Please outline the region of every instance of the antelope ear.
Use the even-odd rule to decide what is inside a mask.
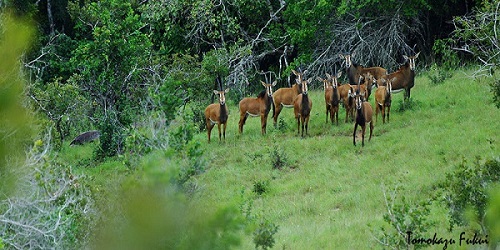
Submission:
[[[317,77],[317,80],[322,82],[326,81],[320,77]]]
[[[339,57],[342,59],[346,58],[345,57],[344,55],[340,54],[339,53]]]
[[[403,58],[406,60],[409,60],[408,56],[404,55],[403,54]]]
[[[329,73],[325,73],[327,77],[328,78],[332,78],[332,77]]]
[[[396,81],[397,78],[395,77],[390,80],[392,82]]]
[[[338,72],[336,77],[339,78],[341,77],[342,73],[342,71],[340,71]]]
[[[356,53],[354,51],[351,55],[351,57],[355,57]]]
[[[229,92],[229,88],[228,88],[224,90],[224,93],[228,93]]]
[[[386,79],[384,78],[382,78],[380,79],[382,83],[386,83]]]
[[[296,75],[297,76],[300,74],[296,71],[292,69],[292,73]]]
[[[308,72],[308,70],[304,70],[303,73],[303,75],[306,75]]]
[[[266,87],[266,83],[262,81],[260,81],[263,86]]]
[[[418,58],[418,57],[420,53],[419,51],[415,56],[415,59]]]
[[[220,93],[216,90],[213,90],[213,92],[216,96],[217,95]]]
[[[308,84],[312,82],[312,77],[306,80]]]
[[[277,83],[277,81],[274,81],[272,84],[273,88]]]

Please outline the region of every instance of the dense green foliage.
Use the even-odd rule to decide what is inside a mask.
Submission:
[[[0,179],[0,194],[8,194],[12,184],[15,184],[15,170],[23,165],[23,147],[30,136],[32,129],[30,125],[33,121],[32,117],[23,105],[23,76],[19,70],[20,66],[19,58],[23,52],[28,49],[33,33],[33,29],[26,21],[16,20],[8,13],[0,14],[0,33],[3,35],[0,41],[0,53],[4,59],[0,63],[0,70],[1,74],[0,81],[0,154]],[[8,153],[11,157],[5,157]]]
[[[450,215],[450,227],[476,224],[480,226],[479,228],[484,235],[488,235],[488,231],[484,219],[486,215],[487,204],[490,190],[497,184],[500,183],[500,159],[489,159],[484,162],[479,157],[472,165],[467,163],[465,160],[459,164],[454,172],[447,175],[447,181],[440,185],[446,190],[445,195],[445,202],[449,209]],[[466,209],[470,209],[471,216],[467,219]]]

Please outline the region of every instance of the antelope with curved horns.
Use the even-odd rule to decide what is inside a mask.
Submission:
[[[364,139],[366,127],[367,122],[370,126],[370,131],[369,142],[371,139],[374,127],[372,120],[373,111],[372,107],[370,103],[364,100],[364,93],[360,92],[358,88],[355,95],[355,102],[356,114],[354,130],[353,135],[353,143],[356,147],[356,135],[357,125],[361,126],[362,130],[362,146],[364,146]]]
[[[386,109],[387,107],[387,122],[389,122],[390,110],[392,99],[391,95],[392,87],[392,82],[396,80],[396,78],[393,78],[389,80],[388,81],[383,78],[380,80],[386,85],[384,86],[379,86],[376,91],[375,94],[376,117],[376,121],[378,121],[378,113],[381,112],[383,118],[383,122],[385,125]]]
[[[226,105],[225,100],[225,94],[228,93],[229,89],[223,90],[225,91],[221,91],[213,90],[214,94],[219,96],[219,103],[216,103],[208,105],[204,112],[205,116],[206,123],[208,136],[208,142],[210,142],[211,132],[216,123],[218,127],[219,137],[219,141],[221,141],[221,125],[223,125],[223,136],[225,141],[225,134],[229,111]]]
[[[297,119],[298,129],[298,133],[300,133],[300,128],[302,128],[302,138],[304,135],[304,127],[307,136],[308,132],[308,124],[312,107],[312,102],[308,94],[308,85],[312,79],[309,79],[301,82],[301,94],[297,95],[294,101],[294,108],[295,118]],[[300,79],[296,79],[298,84]]]
[[[392,83],[392,93],[403,91],[405,91],[404,96],[404,100],[408,100],[410,97],[410,89],[414,86],[415,72],[415,60],[419,57],[420,51],[414,56],[409,56],[403,55],[404,59],[406,60],[405,64],[400,67],[397,71],[387,75],[382,78],[389,79],[398,78],[390,83]],[[380,85],[384,86],[386,84],[379,80],[377,82],[380,87]]]
[[[332,125],[335,119],[337,126],[338,124],[338,115],[340,99],[340,96],[338,88],[338,78],[343,74],[339,71],[336,75],[332,76],[326,72],[327,79],[322,79],[321,77],[317,77],[318,80],[323,82],[325,93],[326,120],[327,123],[329,114]]]
[[[373,67],[365,68],[364,66],[353,63],[351,58],[355,56],[355,52],[351,54],[339,54],[340,58],[345,60],[346,70],[347,75],[350,84],[354,85],[358,83],[360,77],[367,73],[369,73],[377,80],[387,75],[387,70],[381,67]]]
[[[263,135],[267,133],[266,132],[267,119],[269,112],[274,105],[273,104],[272,87],[276,85],[276,80],[271,85],[261,81],[261,84],[265,87],[265,91],[263,91],[255,98],[248,97],[243,99],[239,102],[240,117],[239,124],[239,133],[241,134],[243,131],[243,127],[249,115],[254,117],[261,116],[261,132]]]
[[[292,70],[293,74],[296,75],[296,84],[293,84],[291,88],[281,88],[274,92],[273,99],[275,107],[275,111],[273,117],[275,127],[276,126],[279,115],[283,107],[290,108],[294,107],[294,100],[301,92],[301,85],[303,80],[303,76],[307,71],[303,72],[299,72]]]
[[[366,82],[365,77],[361,76],[358,79],[358,83],[355,85],[351,85],[354,90],[353,94],[357,93],[355,92],[360,92],[363,94],[364,98],[364,100],[367,100],[368,98],[368,93],[367,86]],[[364,83],[361,83],[362,82]]]

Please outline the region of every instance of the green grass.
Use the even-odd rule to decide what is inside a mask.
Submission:
[[[239,116],[236,105],[232,105],[225,142],[220,143],[216,140],[203,146],[209,159],[209,169],[196,179],[200,188],[194,199],[207,206],[214,206],[232,201],[243,192],[250,193],[255,181],[269,181],[269,192],[256,201],[254,210],[280,226],[276,238],[276,247],[290,249],[361,249],[370,247],[376,244],[370,231],[383,224],[383,215],[386,211],[382,185],[390,189],[399,183],[404,186],[407,199],[417,200],[431,196],[431,187],[464,158],[498,156],[500,111],[492,105],[489,87],[486,83],[467,78],[463,72],[456,72],[455,76],[438,85],[432,85],[426,76],[418,76],[411,97],[417,103],[413,110],[397,112],[403,93],[394,94],[390,123],[382,124],[380,116],[371,141],[365,141],[365,147],[353,146],[352,139],[353,124],[344,124],[345,111],[341,108],[339,126],[326,124],[323,91],[310,91],[313,104],[308,137],[298,137],[292,108],[283,110],[280,116],[289,127],[284,131],[275,130],[270,117],[266,136],[260,135],[260,118],[248,118],[243,135],[238,135],[237,129]],[[273,170],[270,151],[274,148],[282,148],[291,167],[283,170]],[[439,211],[432,216],[442,223],[427,231],[446,235],[447,223],[443,209],[437,207],[432,211]],[[195,139],[206,141],[206,133],[200,133]],[[252,242],[250,238],[244,243],[245,248],[252,249]]]
[[[412,91],[413,109],[397,112],[403,93],[394,94],[390,123],[382,124],[381,116],[375,126],[372,141],[366,136],[365,147],[361,147],[360,137],[356,148],[352,143],[353,123],[344,123],[345,110],[341,107],[338,126],[325,123],[325,109],[323,92],[319,90],[309,91],[313,102],[308,136],[301,138],[297,133],[297,125],[293,115],[293,109],[284,109],[279,116],[286,128],[278,129],[273,127],[272,118],[268,118],[267,135],[261,136],[260,118],[248,118],[242,135],[238,135],[238,111],[236,103],[229,103],[230,113],[225,142],[218,142],[216,126],[212,132],[212,143],[208,145],[206,132],[196,134],[194,140],[201,141],[206,163],[205,172],[191,178],[197,188],[190,200],[194,207],[211,208],[243,204],[247,198],[253,197],[252,213],[266,219],[279,226],[274,249],[366,249],[377,245],[372,236],[372,231],[387,225],[383,221],[383,216],[386,211],[383,189],[389,190],[400,184],[405,191],[399,195],[416,202],[432,195],[433,185],[440,180],[465,158],[472,159],[478,156],[489,158],[499,155],[500,110],[494,107],[486,80],[475,80],[468,78],[464,72],[457,71],[453,77],[438,85],[433,85],[425,75],[419,75]],[[104,186],[109,180],[118,179],[130,172],[118,158],[92,167],[92,145],[83,147],[63,147],[60,158],[81,166],[77,171],[93,176],[98,184]],[[435,205],[432,209],[432,219],[438,222],[435,228],[428,228],[429,237],[435,232],[446,237],[458,237],[456,232],[447,233],[448,226],[445,208]],[[274,152],[278,152],[285,162],[285,167],[278,169],[273,168]],[[266,183],[266,192],[258,197],[252,193],[256,182]],[[252,238],[249,233],[242,243],[242,249],[254,249]],[[375,102],[373,94],[369,102]]]

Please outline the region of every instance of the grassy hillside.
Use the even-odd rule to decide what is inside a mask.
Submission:
[[[236,104],[228,103],[230,110],[227,133],[225,142],[218,142],[216,127],[212,132],[212,143],[208,145],[206,132],[194,135],[194,142],[200,142],[205,171],[201,174],[193,176],[189,181],[193,190],[191,201],[193,209],[212,211],[218,207],[235,206],[255,217],[269,221],[278,226],[275,249],[364,249],[378,245],[372,236],[382,226],[389,227],[382,219],[387,210],[383,191],[393,190],[397,186],[402,188],[398,195],[410,203],[416,203],[433,195],[433,185],[440,180],[464,159],[472,160],[477,156],[488,158],[499,157],[500,110],[494,107],[487,79],[470,79],[464,72],[456,71],[453,77],[438,85],[432,84],[424,73],[418,76],[412,92],[413,108],[404,111],[400,110],[403,93],[394,94],[390,123],[382,124],[381,116],[375,126],[372,141],[365,141],[365,147],[352,145],[353,123],[344,123],[345,110],[341,108],[338,126],[325,123],[324,95],[322,90],[309,91],[313,101],[313,106],[308,135],[304,139],[297,135],[297,125],[293,117],[293,109],[284,109],[280,116],[281,121],[278,128],[273,127],[271,116],[268,120],[267,136],[260,135],[260,118],[248,118],[243,135],[238,135],[238,109]],[[107,161],[96,167],[91,167],[92,145],[81,147],[64,147],[60,155],[61,160],[80,166],[76,170],[91,176],[93,189],[99,193],[102,189],[111,194],[120,190],[120,180],[138,168],[124,166],[122,158]],[[460,230],[448,233],[447,211],[436,203],[431,209],[431,218],[437,225],[427,229],[429,238],[436,232],[439,236],[457,238]],[[250,232],[243,242],[242,249],[255,249]],[[253,190],[258,187],[266,191],[258,196]],[[177,164],[167,159],[162,164]],[[104,206],[108,206],[105,200],[97,202]],[[374,95],[369,99],[373,106]]]
[[[256,199],[252,210],[280,226],[275,240],[277,248],[298,249],[362,249],[376,244],[370,231],[383,224],[383,215],[386,211],[383,190],[400,185],[406,190],[401,194],[411,201],[432,196],[431,185],[440,180],[463,159],[472,159],[477,156],[488,158],[499,155],[500,111],[493,106],[487,82],[469,78],[462,72],[456,72],[453,77],[438,85],[432,85],[425,75],[417,77],[416,86],[412,89],[413,109],[398,112],[403,94],[394,94],[390,123],[382,124],[381,120],[375,125],[374,136],[363,148],[353,146],[352,139],[353,124],[343,122],[345,111],[341,109],[339,126],[325,123],[323,91],[312,91],[313,109],[311,117],[309,136],[302,138],[298,137],[292,109],[285,109],[281,114],[286,128],[280,130],[268,125],[268,135],[260,136],[260,118],[249,118],[241,136],[237,134],[239,114],[236,105],[230,105],[231,112],[226,142],[203,144],[209,160],[209,169],[195,179],[199,188],[195,199],[205,206],[215,206],[236,201],[243,196],[251,196],[254,183],[265,183],[269,191]],[[427,231],[447,236],[447,223],[445,211],[436,206],[433,217],[442,223]],[[289,164],[280,170],[272,167],[277,153]],[[206,134],[200,134],[195,138],[206,142]],[[253,248],[250,238],[245,244],[246,248]],[[374,102],[372,95],[370,102]]]

